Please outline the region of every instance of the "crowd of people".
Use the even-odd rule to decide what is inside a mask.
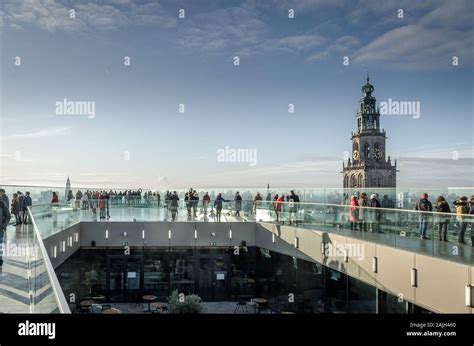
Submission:
[[[66,202],[78,209],[89,210],[96,215],[98,211],[100,219],[110,219],[110,206],[135,206],[143,204],[166,208],[171,214],[171,219],[175,221],[179,212],[180,200],[177,191],[166,191],[162,204],[160,192],[144,191],[139,189],[122,191],[90,190],[74,192],[70,189],[66,196]],[[383,233],[381,225],[383,217],[383,208],[395,209],[395,204],[386,194],[380,201],[377,194],[368,195],[364,192],[357,196],[351,196],[346,214],[350,230],[364,232]],[[201,198],[195,189],[191,188],[184,193],[184,205],[186,209],[188,220],[197,218],[199,204],[205,219],[209,215],[216,218],[217,223],[221,221],[223,207],[225,202],[235,217],[240,218],[244,200],[238,191],[229,199],[225,199],[222,193],[218,193],[215,197],[206,191]],[[448,226],[451,219],[451,207],[443,195],[437,198],[434,206],[429,200],[427,193],[423,193],[415,206],[419,224],[419,234],[421,239],[428,239],[427,235],[428,223],[435,222],[440,241],[447,241]],[[300,221],[297,214],[300,209],[300,199],[293,189],[289,194],[272,194],[268,192],[265,201],[260,193],[256,193],[246,211],[256,216],[258,203],[264,204],[274,213],[276,222],[284,225],[285,219],[291,224],[297,225]],[[32,199],[29,191],[13,193],[11,204],[4,189],[0,189],[0,214],[3,230],[10,221],[12,214],[15,222],[14,227],[29,222],[27,208],[32,205]],[[457,239],[460,244],[465,244],[465,234],[469,223],[465,219],[465,215],[474,214],[474,195],[469,199],[465,196],[458,198],[453,204],[458,228]],[[52,192],[51,205],[58,205],[60,201],[57,192]],[[471,228],[471,245],[474,244],[473,230]],[[430,217],[432,211],[440,213]],[[286,218],[281,218],[284,210]]]
[[[425,212],[435,211],[443,214],[435,215],[435,222],[437,223],[439,235],[439,240],[447,242],[447,233],[448,225],[451,219],[449,213],[451,213],[451,209],[447,201],[443,196],[439,196],[436,200],[435,206],[429,201],[427,193],[423,193],[415,207],[415,210]],[[474,195],[468,200],[467,196],[462,196],[453,203],[456,215],[456,220],[459,226],[458,237],[457,241],[461,244],[466,244],[465,239],[465,235],[469,222],[466,220],[465,215],[474,215]],[[423,239],[428,239],[426,235],[429,220],[427,213],[420,213],[419,216],[420,237]],[[474,225],[471,224],[471,246],[474,246]]]
[[[350,211],[349,215],[350,229],[357,231],[370,231],[376,233],[383,233],[380,226],[382,218],[382,212],[380,208],[386,208],[388,204],[380,203],[377,194],[372,194],[369,199],[366,193],[362,193],[360,197],[352,196],[350,204]],[[419,234],[421,239],[428,239],[427,234],[428,224],[431,222],[435,223],[439,236],[439,241],[448,242],[447,233],[452,211],[444,196],[437,197],[434,208],[429,200],[427,193],[422,193],[414,209],[420,212],[416,214],[418,218],[419,226]],[[457,239],[460,244],[466,244],[465,239],[465,234],[469,223],[466,219],[465,215],[474,215],[474,194],[469,201],[467,197],[463,196],[453,202],[455,210],[457,224],[459,228],[457,235]],[[471,227],[471,246],[474,246],[474,231]],[[441,214],[430,214],[426,212],[436,212]]]
[[[29,223],[28,207],[32,205],[32,199],[29,191],[26,191],[24,195],[20,190],[13,194],[11,204],[10,203],[9,198],[6,194],[4,189],[0,189],[0,212],[1,214],[2,226],[9,223],[11,219],[11,215],[13,215],[15,219],[15,223],[14,226],[18,226],[22,224],[26,224]]]

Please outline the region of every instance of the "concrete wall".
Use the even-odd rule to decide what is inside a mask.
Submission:
[[[43,241],[45,248],[48,253],[53,267],[56,268],[79,249],[82,245],[80,240],[81,236],[81,225],[82,224],[78,223],[62,231],[47,237]],[[54,256],[54,247],[56,247],[56,256]],[[63,242],[65,242],[65,248],[63,248]]]
[[[377,287],[396,296],[402,297],[407,301],[436,312],[449,313],[474,313],[474,309],[466,306],[465,290],[467,285],[474,285],[474,267],[382,245],[371,243],[365,241],[336,234],[317,231],[313,231],[282,226],[278,228],[281,232],[281,238],[277,239],[273,247],[274,251],[292,255],[292,250],[286,247],[280,248],[281,241],[294,243],[294,238],[298,238],[298,249],[295,248],[298,257],[315,261]],[[338,254],[326,256],[322,253],[321,246],[323,239],[325,244],[341,244],[356,248],[363,249],[363,256],[356,252],[348,254],[347,258]],[[257,246],[268,247],[271,234],[276,232],[276,225],[268,223],[261,223],[256,225],[257,231]],[[411,276],[413,267],[417,273],[417,280],[416,287],[412,287]],[[377,272],[373,271],[373,260],[376,256],[377,266]]]
[[[123,246],[123,242],[128,242],[128,246],[179,246],[183,247],[198,246],[215,246],[219,247],[240,245],[243,240],[249,246],[255,246],[255,223],[224,223],[158,222],[83,222],[81,229],[81,246],[89,248],[94,240],[96,246]],[[108,231],[108,238],[106,238],[106,231]]]

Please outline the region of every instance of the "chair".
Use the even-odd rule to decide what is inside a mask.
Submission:
[[[248,312],[247,302],[242,300],[238,300],[240,301],[237,301],[236,307],[234,311],[234,313],[237,313],[239,310],[243,312],[245,307],[245,311]]]

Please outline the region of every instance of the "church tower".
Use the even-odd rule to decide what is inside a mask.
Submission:
[[[369,81],[369,76],[367,76],[367,82],[362,88],[363,95],[360,100],[356,115],[357,123],[356,133],[352,132],[352,158],[348,158],[347,163],[343,162],[343,184],[344,188],[354,188],[387,187],[396,188],[396,162],[392,166],[390,156],[386,157],[386,131],[380,129],[380,115],[379,110],[376,106],[376,99],[372,95],[374,88]]]
[[[68,194],[71,189],[71,185],[69,177],[67,177],[66,185],[65,190],[65,200],[67,200]]]

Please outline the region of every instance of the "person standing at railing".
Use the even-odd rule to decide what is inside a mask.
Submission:
[[[11,214],[13,214],[15,218],[15,224],[12,226],[17,226],[21,224],[20,217],[19,218],[20,209],[20,205],[18,195],[19,194],[15,193],[13,195],[11,206]]]
[[[92,194],[92,210],[93,214],[96,214],[97,210],[98,204],[100,193],[98,191],[94,191]]]
[[[210,202],[210,197],[207,191],[203,197],[202,202],[203,203],[204,215],[207,215],[207,209]]]
[[[358,230],[357,228],[357,224],[359,217],[358,218],[359,210],[359,204],[357,198],[358,197],[354,195],[351,197],[350,206],[349,220],[350,224],[350,230]]]
[[[298,223],[297,218],[298,210],[298,206],[300,202],[299,196],[295,194],[294,190],[291,190],[289,196],[287,196],[287,200],[289,203],[289,215],[290,221],[289,219],[290,226],[293,222],[296,226]]]
[[[165,202],[164,207],[168,209],[171,195],[170,191],[166,191],[165,198]]]
[[[454,204],[456,207],[456,218],[459,224],[460,229],[458,235],[458,240],[459,244],[466,244],[464,238],[465,232],[467,228],[468,222],[466,222],[465,218],[463,215],[469,214],[470,210],[470,209],[467,202],[467,196],[463,196],[457,200]],[[471,231],[471,240],[472,238],[472,229]]]
[[[67,202],[72,204],[73,199],[74,201],[74,196],[72,190],[69,190],[67,197]]]
[[[190,197],[191,203],[192,204],[193,216],[195,219],[197,216],[197,208],[199,201],[199,199],[198,194],[196,190],[193,190],[193,191]]]
[[[53,206],[57,206],[59,202],[58,194],[55,192],[52,193],[51,205]]]
[[[436,216],[437,220],[439,233],[439,241],[443,241],[446,242],[448,241],[447,237],[447,233],[448,225],[450,220],[450,216],[446,215],[438,215]],[[437,199],[435,208],[437,212],[442,213],[451,213],[450,207],[443,196],[439,196]]]
[[[253,211],[254,215],[256,215],[257,203],[258,205],[259,201],[262,201],[262,197],[259,192],[257,192],[253,200]]]
[[[81,207],[81,201],[83,196],[83,192],[82,194],[81,190],[78,190],[76,194],[76,198],[75,196],[76,202],[76,207],[79,208]]]
[[[19,224],[21,225],[24,221],[24,196],[22,192],[20,191],[18,191],[19,208],[20,208],[19,215]]]
[[[82,209],[87,210],[88,208],[89,193],[88,189],[83,195],[82,200]]]
[[[106,191],[104,191],[104,196],[106,207],[106,213],[107,219],[110,219],[110,198],[111,194],[109,194],[114,192],[110,191],[110,193],[109,193]]]
[[[280,222],[280,218],[282,207],[282,205],[284,201],[284,195],[282,194],[281,196],[276,199],[274,203],[276,216],[276,222],[278,223]],[[283,221],[282,224],[284,223]],[[276,196],[278,196],[277,194]]]
[[[191,193],[187,192],[185,194],[184,201],[186,206],[188,218],[188,221],[191,217],[191,203],[189,194]]]
[[[368,199],[367,195],[364,191],[361,195],[361,197],[358,201],[359,207],[359,230],[365,232],[367,232],[367,215]]]
[[[32,199],[29,191],[26,191],[25,196],[23,202],[23,222],[24,224],[28,224],[28,207],[31,207],[32,205]]]
[[[98,200],[98,204],[100,212],[100,219],[102,219],[106,217],[106,208],[105,193],[106,192],[102,191],[99,196]]]
[[[431,202],[428,199],[428,194],[426,193],[422,193],[420,197],[420,200],[416,203],[415,208],[415,210],[420,211],[419,216],[418,214],[419,220],[420,239],[427,239],[426,234],[428,223],[428,214],[425,212],[431,212],[433,209]]]
[[[235,208],[235,215],[236,217],[240,217],[240,212],[242,209],[242,198],[239,193],[238,191],[237,191],[234,198]]]
[[[220,222],[221,218],[221,215],[223,206],[224,198],[223,198],[221,193],[219,193],[214,202],[214,205],[216,209],[216,221],[219,222]]]
[[[169,208],[171,212],[172,216],[172,221],[175,221],[177,214],[178,210],[178,206],[179,198],[176,191],[175,190],[171,196],[170,194],[169,200],[170,206]]]
[[[372,194],[370,198],[369,205],[369,207],[374,208],[369,211],[370,223],[370,228],[372,233],[382,233],[381,229],[380,228],[381,214],[381,210],[380,212],[381,205],[378,199],[377,200],[378,195],[376,194]]]

